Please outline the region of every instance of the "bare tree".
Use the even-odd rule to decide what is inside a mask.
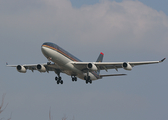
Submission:
[[[49,115],[49,120],[53,120],[53,117],[51,115],[51,108],[50,106]]]
[[[3,109],[4,102],[5,94],[3,94],[2,99],[2,101],[0,107],[0,113],[2,113],[6,108],[8,104],[6,104],[6,105]]]
[[[53,117],[51,115],[51,108],[50,106],[49,115],[49,120],[53,120]],[[63,120],[67,120],[66,114],[62,119]],[[74,116],[72,120],[76,120],[74,118]]]
[[[3,94],[2,97],[2,101],[0,107],[0,114],[5,110],[8,104],[9,103],[6,104],[4,108],[3,109],[4,103],[5,94]],[[12,112],[11,115],[9,119],[7,120],[11,120]],[[4,119],[5,118],[1,118],[0,120]]]

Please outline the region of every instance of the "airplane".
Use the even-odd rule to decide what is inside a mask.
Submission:
[[[117,72],[119,68],[121,68],[131,71],[133,67],[139,65],[152,64],[159,63],[163,62],[166,58],[163,59],[159,61],[152,61],[132,62],[102,62],[103,60],[104,54],[101,52],[98,57],[96,62],[83,62],[79,59],[68,52],[62,48],[55,44],[50,42],[46,42],[42,44],[41,49],[41,50],[43,54],[48,60],[49,62],[42,64],[35,64],[15,65],[8,65],[8,63],[6,63],[6,66],[11,67],[16,67],[17,71],[21,73],[26,73],[28,69],[32,71],[37,70],[42,73],[45,72],[54,71],[57,75],[55,78],[57,84],[63,84],[63,81],[60,75],[60,73],[64,73],[72,77],[72,81],[77,81],[77,77],[83,80],[85,80],[86,84],[90,83],[90,84],[95,80],[102,79],[103,77],[116,76],[123,76],[127,74],[113,74],[101,75],[100,72],[102,70],[108,71],[108,69],[115,69]]]

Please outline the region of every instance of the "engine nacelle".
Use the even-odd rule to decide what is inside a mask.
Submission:
[[[123,64],[123,68],[126,70],[132,70],[132,66],[128,63],[124,62]]]
[[[46,72],[46,68],[42,65],[38,64],[37,66],[37,70],[40,72]]]
[[[98,70],[96,66],[97,65],[95,65],[91,63],[90,62],[87,66],[87,68],[91,71],[97,71]]]
[[[24,66],[18,65],[16,68],[18,72],[22,73],[26,73],[27,71],[27,70]]]

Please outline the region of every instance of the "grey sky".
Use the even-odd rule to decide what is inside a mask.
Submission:
[[[76,83],[72,82],[69,76],[62,74],[64,85],[57,85],[54,80],[56,74],[52,72],[43,74],[36,71],[33,74],[30,70],[25,74],[18,73],[15,68],[6,68],[5,62],[12,64],[43,63],[47,62],[46,58],[42,55],[40,48],[43,42],[49,41],[54,42],[80,59],[84,61],[95,61],[101,51],[105,54],[104,61],[131,61],[154,60],[159,60],[167,56],[168,47],[168,17],[166,12],[167,8],[163,6],[164,10],[161,11],[148,3],[137,1],[126,0],[118,2],[104,0],[104,1],[89,3],[83,3],[80,5],[74,1],[72,3],[68,0],[33,0],[29,1],[21,0],[10,0],[8,1],[2,0],[0,6],[0,39],[1,37],[0,52],[1,56],[0,73],[1,77],[0,82],[0,95],[6,93],[5,102],[9,104],[2,116],[8,118],[12,111],[12,120],[49,119],[49,110],[51,105],[51,112],[54,119],[61,119],[65,114],[70,120],[74,116],[76,120],[95,120],[99,119],[136,120],[148,119],[149,120],[168,119],[167,110],[168,112],[167,81],[168,76],[166,67],[168,67],[167,60],[161,64],[135,67],[131,72],[120,69],[118,73],[126,73],[129,75],[122,77],[111,77],[96,81],[91,85],[86,85],[85,82],[79,79]],[[113,73],[117,73],[115,70],[111,70],[106,74]],[[107,72],[102,71],[103,75]]]

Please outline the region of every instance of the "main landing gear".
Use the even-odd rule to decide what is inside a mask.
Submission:
[[[75,76],[71,76],[73,82],[76,81],[77,81],[77,77]]]
[[[55,73],[58,75],[55,77],[55,79],[58,85],[59,84],[63,84],[63,81],[60,75],[60,71],[56,71],[55,69]],[[84,79],[86,82],[87,85],[89,83],[92,84],[92,81],[90,75],[89,77],[89,72],[88,70],[86,77],[85,75]],[[74,75],[71,76],[73,82],[76,81],[77,81],[77,77]]]
[[[87,71],[87,76],[84,77],[84,80],[86,80],[86,84],[90,83],[91,84],[92,84],[92,80],[91,80],[89,75],[89,71]]]
[[[63,81],[61,77],[55,77],[55,79],[58,85],[59,83],[62,84],[63,84]]]
[[[59,83],[62,84],[63,84],[63,81],[61,77],[59,76],[60,77],[55,77],[55,79],[58,85]],[[72,81],[77,81],[77,77],[75,76],[70,76],[72,77]]]
[[[61,77],[60,76],[60,71],[55,71],[55,72],[58,76],[59,77],[55,77],[55,79],[58,85],[59,83],[62,84],[63,84],[63,81]]]
[[[87,85],[88,83],[92,84],[92,79],[91,81],[90,76],[85,76],[84,78],[86,82]]]

